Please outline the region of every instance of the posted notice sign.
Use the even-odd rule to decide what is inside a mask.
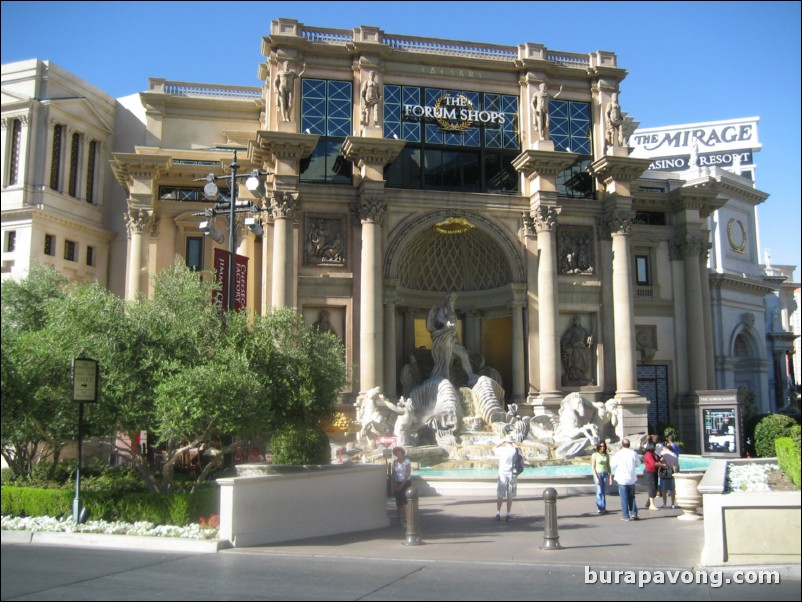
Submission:
[[[72,361],[72,398],[74,402],[97,402],[98,377],[98,362],[92,359],[74,358]]]

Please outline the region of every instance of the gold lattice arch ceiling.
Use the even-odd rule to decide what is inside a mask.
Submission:
[[[523,279],[523,265],[515,249],[501,229],[485,218],[476,214],[447,212],[436,212],[417,217],[398,232],[389,247],[385,275],[396,280],[400,287],[410,290],[433,292],[455,291],[459,292],[493,290]]]

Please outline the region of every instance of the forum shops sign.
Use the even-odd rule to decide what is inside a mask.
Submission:
[[[407,120],[422,120],[437,123],[442,130],[449,131],[462,131],[477,124],[499,126],[505,123],[506,118],[505,114],[501,112],[476,109],[471,101],[462,94],[453,95],[446,93],[436,100],[433,106],[428,106],[409,104],[403,104],[403,117]]]
[[[713,167],[732,168],[739,173],[741,166],[754,166],[754,153],[762,148],[758,140],[758,126],[759,118],[752,118],[657,128],[638,129],[631,135],[630,144],[634,149],[631,156],[652,159],[650,170],[679,172],[688,170]]]

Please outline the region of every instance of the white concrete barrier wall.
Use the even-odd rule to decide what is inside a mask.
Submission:
[[[389,523],[386,507],[386,470],[384,466],[354,466],[299,467],[299,472],[283,472],[261,476],[250,476],[219,479],[220,490],[220,539],[230,541],[234,547],[251,546],[387,527]]]

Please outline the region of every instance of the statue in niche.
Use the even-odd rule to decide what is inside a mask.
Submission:
[[[561,357],[564,371],[563,384],[585,385],[591,383],[591,365],[590,352],[593,341],[592,335],[581,325],[579,316],[574,316],[571,326],[561,338]]]
[[[319,264],[344,264],[344,247],[340,233],[340,220],[336,220],[317,218],[319,219],[311,219],[309,223],[306,244],[306,255],[308,263]]]
[[[313,328],[319,332],[324,333],[328,333],[332,334],[337,335],[337,333],[330,321],[330,317],[331,315],[329,311],[324,309],[319,312],[317,321],[313,323]]]
[[[278,71],[274,81],[274,86],[277,98],[277,105],[283,122],[291,122],[292,106],[294,99],[294,86],[295,78],[301,76],[305,70],[305,68],[298,74],[291,70],[289,61],[285,61],[283,70]]]
[[[535,130],[537,134],[537,140],[550,140],[549,103],[550,96],[545,82],[541,82],[533,97],[533,113]],[[554,98],[558,98],[563,90],[562,85]]]
[[[589,275],[594,273],[593,262],[591,256],[591,238],[589,229],[559,229],[560,264],[559,268],[561,274],[584,274]]]
[[[475,377],[466,348],[460,344],[456,330],[457,316],[454,308],[454,304],[457,297],[456,293],[450,292],[446,297],[446,302],[441,306],[432,307],[427,317],[427,328],[431,335],[432,341],[432,354],[435,365],[430,376],[448,379],[452,360],[455,355],[459,358],[462,367],[468,377],[469,383],[475,381]]]
[[[613,92],[605,110],[605,122],[606,126],[605,133],[605,139],[606,149],[617,147],[622,147],[625,145],[623,131],[624,117],[618,99],[618,92]]]
[[[368,78],[362,85],[360,94],[362,101],[362,124],[366,126],[370,126],[370,118],[372,113],[373,122],[373,126],[378,126],[378,116],[379,102],[381,98],[381,90],[380,86],[375,80],[376,71],[370,71]]]

